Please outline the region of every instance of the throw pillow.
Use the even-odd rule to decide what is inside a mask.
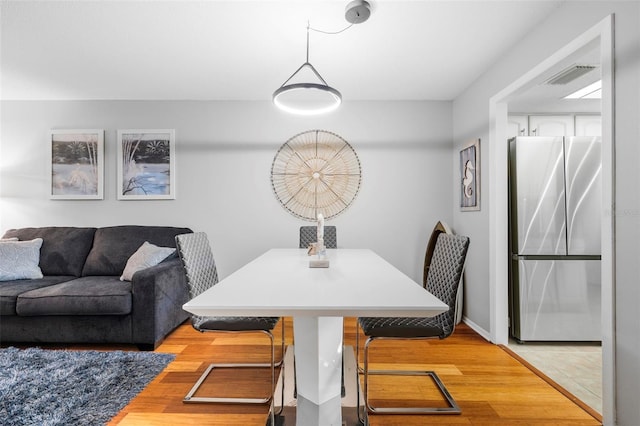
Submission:
[[[139,271],[156,265],[174,253],[176,249],[165,247],[160,247],[145,241],[138,249],[128,260],[120,280],[125,281],[131,281],[133,275]]]
[[[20,240],[16,237],[13,237],[9,238],[0,238],[0,243],[3,242],[7,242],[16,241]]]
[[[43,242],[43,238],[37,238],[29,241],[3,241],[0,245],[0,281],[4,281],[24,279],[42,279],[43,275],[39,266],[40,254],[40,249]]]

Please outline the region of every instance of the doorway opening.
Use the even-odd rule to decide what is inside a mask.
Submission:
[[[615,395],[614,370],[614,312],[613,237],[614,217],[607,213],[613,204],[613,117],[613,16],[608,16],[490,99],[490,140],[489,155],[491,164],[505,166],[490,169],[490,249],[490,281],[491,285],[490,330],[492,343],[508,344],[509,335],[508,298],[508,265],[509,261],[508,222],[507,138],[509,102],[536,85],[549,79],[557,70],[565,67],[576,57],[595,43],[599,43],[602,84],[601,115],[602,119],[602,203],[603,209],[601,228],[602,254],[601,258],[602,314],[602,411],[604,424],[613,423]]]

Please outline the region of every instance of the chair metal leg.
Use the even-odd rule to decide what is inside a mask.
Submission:
[[[285,376],[284,360],[285,354],[285,322],[283,317],[280,321],[281,325],[281,359],[275,364],[275,351],[272,338],[271,345],[272,350],[271,355],[271,361],[274,366],[271,371],[272,373],[272,394],[270,400],[270,408],[269,412],[270,414],[269,419],[270,421],[269,425],[274,426],[276,425],[276,416],[282,414],[284,407],[284,398]],[[282,403],[278,412],[275,412],[275,388],[276,384],[275,373],[275,366],[284,366],[281,370],[282,377],[281,398]]]
[[[373,413],[382,414],[461,414],[461,409],[446,388],[440,379],[434,371],[408,370],[369,370],[369,346],[374,340],[381,339],[394,339],[392,338],[381,338],[369,337],[366,341],[364,347],[364,365],[363,369],[364,375],[364,382],[363,391],[364,395],[365,409]],[[429,376],[433,381],[442,395],[447,400],[448,407],[375,407],[369,401],[368,389],[369,381],[369,375],[419,376]],[[360,415],[359,397],[358,400],[358,414],[360,422],[365,424]],[[403,338],[393,340],[407,340]],[[358,341],[358,333],[355,340]],[[356,353],[358,354],[358,348]]]
[[[271,396],[264,398],[238,398],[216,397],[197,397],[192,395],[194,395],[210,373],[216,368],[260,368],[271,367],[271,364],[264,363],[254,364],[230,364],[210,364],[208,367],[191,389],[188,394],[184,397],[183,402],[190,403],[202,402],[207,403],[228,403],[251,404],[263,404],[269,402]]]
[[[283,363],[285,355],[285,328],[284,319],[280,319],[281,327],[281,355],[280,360],[276,361],[274,365],[278,368]]]
[[[364,369],[360,366],[359,355],[359,337],[361,328],[360,328],[359,324],[356,319],[356,364],[358,373],[364,373]]]
[[[393,370],[372,370],[365,373],[365,388],[366,390],[368,379],[368,375],[383,375],[406,376],[429,376],[434,382],[443,396],[447,401],[448,407],[376,407],[370,404],[367,391],[365,391],[365,405],[370,412],[378,414],[460,414],[461,410],[440,379],[434,371],[429,371],[409,370],[405,371]]]
[[[361,416],[360,403],[360,383],[359,374],[364,373],[364,369],[360,368],[359,357],[359,341],[360,327],[358,322],[356,318],[356,369],[358,373],[356,391],[357,411],[358,419],[361,424],[365,425],[365,419]],[[366,404],[364,409],[366,410]]]
[[[281,405],[279,411],[275,414],[275,402],[273,396],[271,399],[271,424],[275,426],[275,415],[279,415],[283,412],[284,406],[284,398],[285,376],[284,360],[285,354],[285,325],[284,318],[280,319],[281,325],[281,358],[274,366],[282,366],[281,372],[282,376],[281,397]],[[272,389],[275,385],[275,375],[272,380]],[[275,392],[275,389],[272,391]]]
[[[281,358],[276,365],[275,360],[274,335],[268,331],[260,331],[268,336],[270,340],[271,354],[271,363],[211,363],[184,398],[182,402],[189,403],[227,403],[250,404],[265,404],[271,400],[273,406],[273,392],[275,392],[275,367],[281,365],[284,359],[284,351],[285,341],[284,324],[282,324],[281,346],[282,350]],[[271,367],[271,392],[269,396],[265,398],[239,398],[217,397],[198,397],[194,395],[213,369],[218,368],[266,368]],[[282,395],[284,398],[284,389],[282,389]],[[273,416],[273,408],[271,412]],[[278,414],[282,413],[279,410]]]

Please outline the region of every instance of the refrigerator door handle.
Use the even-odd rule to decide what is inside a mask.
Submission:
[[[567,255],[563,256],[553,255],[524,255],[512,254],[511,259],[516,261],[521,260],[574,260],[578,261],[583,260],[601,260],[601,255]]]

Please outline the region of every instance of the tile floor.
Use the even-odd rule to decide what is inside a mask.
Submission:
[[[513,340],[510,340],[508,347],[567,390],[599,413],[602,413],[602,356],[601,345],[594,343],[532,343],[520,344]]]

